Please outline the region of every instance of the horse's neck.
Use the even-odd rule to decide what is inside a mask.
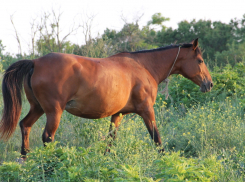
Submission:
[[[142,53],[138,54],[139,60],[144,66],[151,74],[154,78],[158,84],[160,83],[170,75],[171,68],[173,64],[175,59],[178,52],[178,48],[174,48],[172,49],[165,50],[159,51],[146,53]]]

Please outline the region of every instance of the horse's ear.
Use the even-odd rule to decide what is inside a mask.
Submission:
[[[193,50],[197,50],[196,49],[198,46],[198,38],[194,39],[191,43],[193,44]]]

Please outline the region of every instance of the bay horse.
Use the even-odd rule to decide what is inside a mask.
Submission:
[[[198,39],[194,39],[191,43],[186,44],[174,45],[155,49],[133,52],[124,52],[105,58],[92,58],[60,53],[50,53],[37,59],[31,60],[21,60],[14,63],[5,71],[2,83],[2,91],[4,103],[3,113],[0,125],[1,138],[7,140],[13,133],[16,127],[21,113],[23,84],[26,96],[30,104],[30,109],[28,114],[19,123],[21,129],[22,139],[21,152],[23,159],[29,151],[29,136],[32,126],[38,119],[41,115],[46,114],[47,122],[42,137],[43,142],[50,142],[54,140],[55,133],[59,125],[62,113],[65,110],[76,116],[92,119],[96,119],[111,116],[111,125],[109,130],[112,131],[112,123],[118,128],[121,116],[131,113],[135,113],[141,116],[152,138],[157,145],[162,144],[155,120],[155,116],[153,106],[156,99],[159,84],[171,74],[180,74],[189,79],[199,86],[202,92],[206,92],[210,91],[213,85],[211,76],[203,60],[200,48],[198,46]]]

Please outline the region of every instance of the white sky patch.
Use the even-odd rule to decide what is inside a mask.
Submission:
[[[122,15],[129,23],[135,21],[139,16],[143,15],[139,22],[140,26],[145,26],[150,19],[152,15],[156,13],[161,13],[162,16],[170,18],[170,21],[164,23],[165,26],[170,27],[177,28],[179,22],[185,20],[190,21],[194,19],[199,20],[199,19],[217,21],[228,23],[233,18],[241,19],[245,12],[245,0],[208,0],[204,1],[184,0],[144,0],[125,0],[121,1],[115,0],[5,0],[1,2],[0,11],[0,39],[6,48],[5,52],[18,53],[18,45],[15,36],[14,29],[10,21],[10,15],[14,15],[14,20],[15,26],[20,36],[23,52],[29,53],[27,52],[30,50],[31,34],[30,22],[34,19],[42,16],[42,12],[49,12],[53,9],[57,11],[63,12],[61,19],[63,32],[67,31],[74,21],[78,23],[83,19],[86,20],[86,15],[90,16],[95,14],[92,30],[92,34],[95,38],[99,33],[101,36],[106,28],[119,30],[123,27],[124,22],[121,18]],[[84,37],[81,30],[79,30],[76,35],[71,36],[67,39],[73,43],[80,44],[84,44]]]

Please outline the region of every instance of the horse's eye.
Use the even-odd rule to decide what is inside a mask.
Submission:
[[[200,64],[203,63],[203,60],[198,59],[198,63]]]

